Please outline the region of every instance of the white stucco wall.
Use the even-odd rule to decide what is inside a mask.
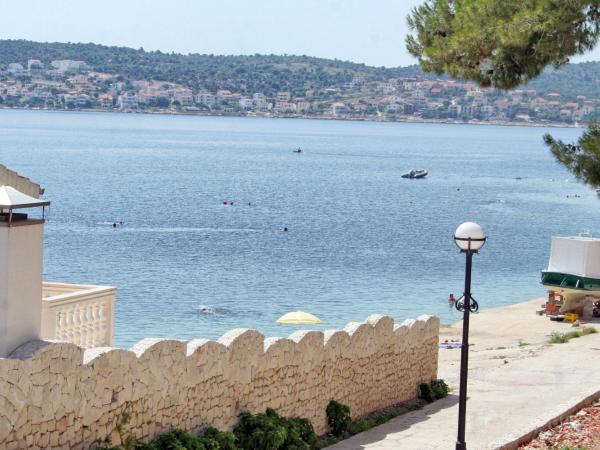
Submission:
[[[40,337],[43,257],[43,223],[26,221],[9,227],[4,223],[0,223],[0,357],[5,357],[17,347],[27,342]]]

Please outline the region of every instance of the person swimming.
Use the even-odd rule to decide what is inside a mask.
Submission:
[[[199,312],[203,314],[215,314],[215,310],[205,305],[201,305],[198,309],[198,313]]]

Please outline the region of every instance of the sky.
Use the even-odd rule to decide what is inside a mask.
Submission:
[[[0,0],[0,39],[23,39],[46,42],[86,42],[182,53],[241,54],[297,54],[346,60],[378,66],[404,66],[417,63],[407,52],[403,43],[408,31],[406,17],[412,8],[424,0],[144,0]],[[573,61],[600,60],[600,47],[592,52]]]

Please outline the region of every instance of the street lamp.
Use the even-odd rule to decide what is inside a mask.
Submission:
[[[465,285],[463,296],[454,303],[457,310],[463,312],[463,333],[461,349],[460,383],[459,404],[459,410],[458,431],[456,445],[456,450],[466,450],[465,433],[465,425],[467,390],[468,352],[469,316],[471,312],[477,312],[479,305],[471,295],[471,279],[472,257],[484,244],[486,240],[486,236],[481,226],[473,222],[465,222],[457,228],[454,236],[454,240],[460,251],[466,255]]]

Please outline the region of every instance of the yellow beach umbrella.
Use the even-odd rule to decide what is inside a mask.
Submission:
[[[318,324],[323,322],[320,319],[312,314],[306,312],[300,311],[296,311],[287,313],[278,319],[276,323],[285,324]]]

